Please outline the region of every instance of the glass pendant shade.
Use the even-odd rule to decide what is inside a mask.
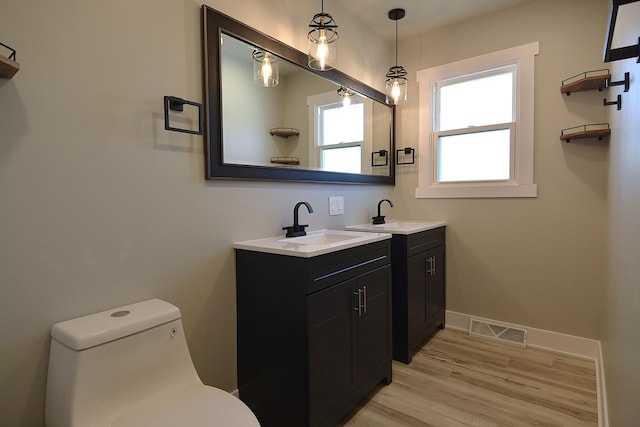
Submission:
[[[386,102],[390,105],[397,105],[401,102],[406,102],[407,98],[407,88],[408,84],[407,73],[402,66],[396,66],[391,67],[387,75],[385,91],[386,93]]]
[[[397,65],[391,67],[386,75],[386,82],[385,86],[386,98],[387,105],[397,105],[401,102],[406,102],[407,98],[407,89],[408,85],[407,72],[403,67],[398,65],[398,20],[402,19],[405,15],[405,10],[400,8],[390,10],[388,14],[388,18],[395,21],[395,64]]]
[[[337,61],[337,43],[338,37],[337,26],[330,14],[322,12],[315,15],[309,25],[308,40],[308,64],[310,68],[323,71],[335,68]]]
[[[354,92],[343,86],[342,86],[337,90],[337,94],[342,98],[342,101],[343,107],[347,107],[351,105],[351,99],[354,94]]]
[[[279,81],[279,67],[278,58],[267,52],[255,49],[252,54],[253,60],[253,80],[256,85],[264,87],[273,87],[278,85]]]

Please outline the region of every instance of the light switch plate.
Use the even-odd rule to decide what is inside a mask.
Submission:
[[[331,216],[340,215],[344,214],[344,197],[342,196],[330,196],[329,199],[329,215]]]

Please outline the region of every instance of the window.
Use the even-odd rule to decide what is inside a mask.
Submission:
[[[335,91],[323,94],[308,97],[310,116],[310,126],[314,131],[311,136],[310,147],[310,164],[325,171],[353,173],[369,173],[362,165],[366,165],[362,155],[367,151],[368,141],[371,130],[367,129],[367,115],[371,115],[370,101],[358,95],[352,96],[351,105],[344,105],[338,98]]]
[[[538,52],[537,42],[417,72],[420,91],[419,124],[419,141],[421,154],[419,164],[419,183],[416,193],[416,198],[483,197],[537,197],[537,188],[533,181],[533,58]]]

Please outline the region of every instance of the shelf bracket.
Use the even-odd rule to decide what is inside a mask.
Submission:
[[[0,42],[0,45],[6,48],[11,51],[10,56],[9,54],[8,59],[15,61],[16,61],[16,50],[3,43]]]
[[[608,85],[609,87],[614,86],[624,85],[624,92],[628,92],[630,87],[630,76],[629,72],[625,72],[624,77],[624,79],[620,81],[612,82],[609,79]]]
[[[617,105],[617,110],[621,110],[622,102],[622,98],[620,94],[617,95],[617,100],[615,101],[607,101],[607,98],[603,99],[603,106]]]

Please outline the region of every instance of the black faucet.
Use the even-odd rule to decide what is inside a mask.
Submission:
[[[294,208],[294,222],[293,226],[283,227],[283,230],[287,230],[286,237],[292,237],[305,236],[306,234],[305,228],[309,225],[300,225],[298,217],[298,211],[301,205],[305,205],[309,213],[314,213],[313,209],[308,202],[298,202]]]
[[[380,224],[385,224],[385,216],[381,215],[381,206],[382,202],[388,202],[391,207],[395,207],[394,206],[393,202],[388,199],[383,199],[379,201],[378,206],[377,216],[376,217],[372,217],[374,226],[375,225]]]

